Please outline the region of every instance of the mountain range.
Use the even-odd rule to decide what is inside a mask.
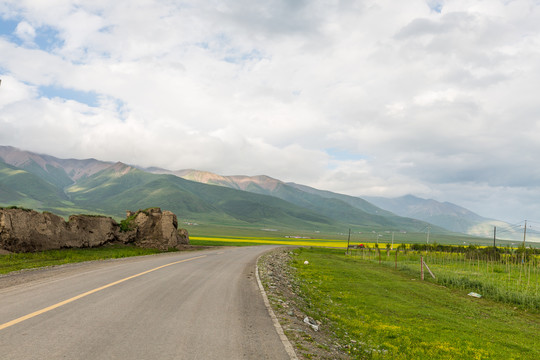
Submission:
[[[348,227],[358,231],[422,231],[429,227],[433,233],[446,233],[453,232],[470,233],[476,229],[475,235],[487,235],[489,220],[451,203],[441,203],[409,196],[393,199],[355,197],[312,188],[304,185],[288,183],[266,176],[224,176],[197,170],[172,171],[158,168],[142,168],[121,163],[106,162],[93,159],[60,159],[52,156],[38,154],[7,146],[0,146],[0,206],[21,206],[43,211],[49,211],[65,216],[76,213],[93,213],[109,215],[119,219],[125,217],[125,211],[157,206],[173,211],[182,219],[206,224],[237,226],[251,226],[296,229],[315,229],[323,231],[342,231]]]
[[[392,212],[400,216],[415,218],[431,223],[456,232],[467,233],[474,227],[481,223],[490,222],[491,220],[483,217],[469,210],[449,202],[441,202],[431,199],[424,199],[411,195],[405,195],[405,196],[394,198],[372,197],[366,196],[365,199],[371,203],[377,206]]]
[[[174,174],[185,179],[278,197],[284,200],[313,209],[332,208],[333,214],[338,215],[340,219],[350,220],[359,217],[355,210],[351,211],[351,207],[373,216],[382,216],[399,222],[398,217],[409,219],[416,219],[428,224],[430,231],[440,232],[440,228],[453,232],[482,237],[492,237],[495,226],[505,239],[522,240],[522,228],[511,225],[503,221],[483,217],[465,208],[449,202],[440,202],[433,199],[425,199],[410,195],[395,198],[373,197],[368,196],[356,197],[313,188],[305,185],[296,184],[291,182],[285,183],[267,176],[223,176],[204,171],[190,170],[171,171],[157,168],[145,169],[156,174]],[[529,239],[535,241],[540,241],[536,235],[530,234]]]

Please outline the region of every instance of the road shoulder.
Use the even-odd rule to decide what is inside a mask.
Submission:
[[[261,256],[258,262],[258,269],[259,275],[274,313],[294,349],[298,359],[348,359],[347,355],[340,350],[340,345],[333,340],[332,332],[326,321],[322,322],[318,319],[309,319],[317,323],[318,330],[304,321],[307,316],[302,309],[306,309],[308,305],[305,300],[297,294],[294,276],[294,270],[288,264],[293,252],[290,248],[278,248],[270,251]]]

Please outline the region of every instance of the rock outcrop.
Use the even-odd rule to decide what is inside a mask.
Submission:
[[[165,250],[189,243],[189,237],[185,229],[178,229],[178,222],[175,214],[169,211],[162,212],[159,208],[140,210],[135,213],[130,212],[128,218],[122,222],[122,226],[110,217],[89,215],[71,215],[67,223],[63,218],[48,212],[40,213],[32,210],[13,208],[11,209],[0,209],[0,248],[12,252],[27,252],[66,248],[72,248],[95,247],[111,243],[132,243],[137,246]]]
[[[158,208],[152,208],[145,210],[140,210],[135,213],[128,211],[125,223],[127,230],[123,235],[123,242],[133,242],[135,245],[146,248],[156,248],[162,250],[166,250],[170,248],[174,248],[180,245],[189,243],[189,238],[185,229],[178,230],[178,223],[176,215],[169,211],[162,211]]]

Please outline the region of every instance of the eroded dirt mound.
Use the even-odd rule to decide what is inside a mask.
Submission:
[[[28,252],[67,248],[95,247],[111,243],[132,243],[141,247],[154,248],[165,250],[189,243],[189,237],[186,229],[178,229],[178,223],[176,215],[169,211],[162,212],[159,208],[140,210],[135,213],[129,212],[130,227],[126,229],[122,228],[115,220],[109,217],[89,215],[72,215],[67,222],[61,217],[48,212],[40,213],[33,210],[13,208],[9,209],[0,209],[0,249],[12,252]]]

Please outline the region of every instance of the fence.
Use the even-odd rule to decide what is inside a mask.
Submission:
[[[519,305],[526,308],[540,309],[540,253],[534,249],[517,249],[505,248],[496,250],[488,248],[455,247],[443,246],[448,251],[435,250],[402,244],[397,249],[370,247],[350,251],[351,257],[392,267],[399,270],[405,271],[415,276],[422,276],[424,265],[419,268],[420,264],[427,264],[434,278],[430,280],[443,285],[480,293],[485,297],[500,301]]]

